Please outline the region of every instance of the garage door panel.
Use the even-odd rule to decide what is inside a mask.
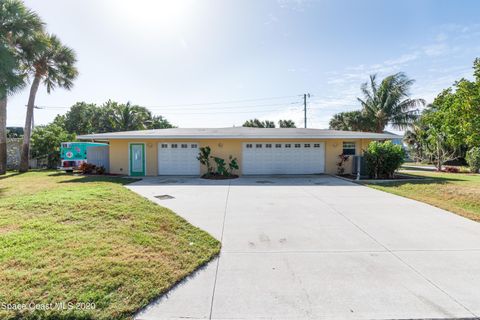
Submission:
[[[159,143],[158,148],[158,175],[200,175],[200,162],[196,159],[198,155],[198,143],[186,142],[179,142],[177,143]]]
[[[265,142],[259,143],[243,143],[243,174],[304,174],[323,173],[325,166],[325,146],[323,142],[305,143],[279,143]],[[267,144],[271,144],[271,148],[267,148]]]

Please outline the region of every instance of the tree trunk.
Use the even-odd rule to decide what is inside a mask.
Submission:
[[[6,173],[7,163],[7,131],[6,127],[7,113],[7,97],[6,95],[0,99],[0,175],[4,175]]]
[[[32,125],[32,121],[35,104],[35,100],[36,94],[38,90],[41,79],[39,75],[36,75],[32,83],[30,90],[29,98],[27,106],[27,110],[25,124],[23,141],[21,153],[21,159],[19,168],[19,172],[24,172],[28,171],[29,167],[29,157],[30,141]]]

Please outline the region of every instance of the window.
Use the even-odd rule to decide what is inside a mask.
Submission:
[[[262,148],[262,144],[256,144],[256,148]]]
[[[343,142],[343,154],[346,155],[355,155],[356,151],[356,149],[355,142]]]
[[[252,148],[252,144],[246,144],[246,148]]]
[[[301,144],[295,144],[295,148],[300,148],[301,146]]]
[[[268,148],[272,148],[272,144],[266,144],[265,147]]]
[[[306,148],[310,148],[310,144],[304,144],[305,149]]]
[[[285,144],[285,148],[291,148],[291,144]]]
[[[315,145],[314,143],[314,148],[319,148],[320,146],[320,144],[316,143]]]
[[[281,148],[281,144],[277,144],[276,143],[275,148]]]
[[[198,147],[197,144],[191,144],[191,148],[195,149],[196,148]]]
[[[161,148],[168,148],[168,144],[161,144]]]
[[[171,148],[176,148],[179,146],[177,144],[173,144],[172,143]]]
[[[181,144],[181,148],[188,148],[188,145],[186,144]]]

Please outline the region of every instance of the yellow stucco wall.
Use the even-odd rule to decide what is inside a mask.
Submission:
[[[308,142],[312,143],[325,142],[325,173],[335,174],[337,170],[338,155],[342,154],[343,142],[356,142],[356,155],[362,154],[362,150],[365,150],[368,144],[372,140],[366,139],[352,139],[346,140],[334,139],[330,140],[298,139],[234,139],[228,140],[196,139],[146,139],[144,140],[137,139],[133,140],[110,140],[110,172],[116,174],[129,174],[129,143],[144,143],[146,155],[146,175],[150,176],[154,176],[158,174],[158,144],[164,142],[179,142],[198,143],[200,147],[210,146],[213,156],[223,157],[226,161],[230,155],[237,158],[240,169],[236,174],[241,174],[242,164],[242,144],[245,142]],[[350,158],[346,165],[346,173],[351,172],[352,160]],[[202,165],[202,174],[207,170]]]

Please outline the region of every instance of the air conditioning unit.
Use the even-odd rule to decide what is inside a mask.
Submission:
[[[357,175],[360,169],[360,175],[361,177],[368,176],[368,173],[367,173],[365,160],[363,156],[353,156],[352,161],[353,159],[352,168],[352,173],[353,175]]]

